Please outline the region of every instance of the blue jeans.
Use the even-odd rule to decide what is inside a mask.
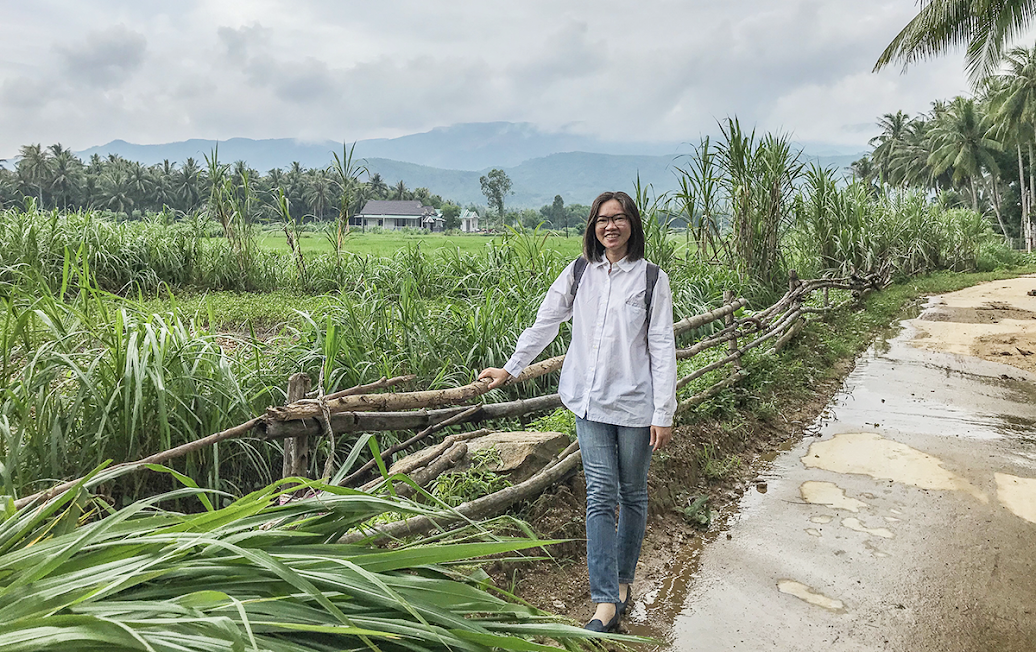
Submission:
[[[586,527],[587,543],[587,560],[592,601],[596,603],[620,603],[619,584],[632,584],[646,524],[648,504],[647,478],[651,455],[650,427],[626,427],[585,420],[577,417],[576,426],[587,489]],[[615,511],[618,504],[619,512],[617,527]]]

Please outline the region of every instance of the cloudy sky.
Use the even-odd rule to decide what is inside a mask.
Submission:
[[[797,141],[861,149],[875,132],[874,121],[886,111],[925,111],[932,100],[966,92],[961,54],[954,54],[908,69],[870,73],[875,57],[917,11],[915,0],[740,0],[734,3],[711,0],[509,0],[376,0],[291,0],[148,1],[0,0],[0,125],[0,158],[13,156],[21,144],[58,142],[77,150],[119,139],[137,143],[161,143],[191,138],[276,137],[340,141],[397,136],[461,122],[516,121],[616,140],[686,141],[715,130],[716,119],[732,114],[761,129],[788,131]]]

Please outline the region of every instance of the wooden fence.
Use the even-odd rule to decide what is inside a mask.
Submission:
[[[387,462],[397,453],[412,448],[446,427],[542,413],[562,406],[558,393],[501,403],[472,403],[488,391],[488,381],[478,381],[456,388],[407,392],[379,392],[414,380],[413,375],[381,380],[324,396],[310,391],[310,378],[302,373],[293,375],[288,384],[288,405],[267,408],[266,413],[243,424],[140,460],[114,465],[115,469],[163,463],[227,439],[247,437],[283,440],[284,458],[282,470],[284,477],[304,477],[309,469],[313,438],[321,436],[333,439],[338,435],[360,432],[417,430],[414,436],[380,453]],[[678,389],[716,369],[729,369],[721,379],[678,404],[677,413],[691,409],[740,381],[748,373],[741,363],[746,351],[766,345],[761,355],[773,355],[800,331],[807,316],[845,307],[858,301],[865,293],[884,286],[886,282],[876,276],[852,276],[848,278],[801,280],[791,271],[788,292],[773,305],[741,318],[736,314],[749,303],[726,292],[723,305],[711,311],[675,322],[674,331],[678,335],[721,321],[722,326],[689,346],[677,350],[677,360],[689,360],[708,350],[722,347],[727,355],[699,367],[677,381]],[[352,533],[347,540],[416,534],[450,522],[482,519],[539,493],[571,472],[581,460],[577,444],[573,444],[529,480],[431,517],[423,516],[385,525],[373,533]],[[425,485],[465,456],[465,440],[488,431],[454,434],[426,450],[407,471],[414,484]],[[343,479],[341,484],[371,490],[390,480],[370,477],[377,460],[371,460]],[[560,370],[564,356],[556,356],[528,366],[512,383],[521,383]],[[15,501],[16,507],[51,498],[81,481],[76,479]],[[837,305],[829,301],[830,290],[848,290],[852,295]],[[333,476],[333,453],[325,463],[323,479]],[[816,292],[822,292],[822,301],[810,301]]]

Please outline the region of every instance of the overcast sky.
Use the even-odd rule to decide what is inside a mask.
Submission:
[[[881,50],[918,10],[914,0],[687,0],[595,1],[557,0],[400,0],[291,0],[150,1],[0,0],[0,158],[13,156],[21,144],[58,142],[77,150],[119,139],[137,143],[161,143],[191,138],[274,137],[343,141],[403,135],[461,122],[514,121],[617,140],[687,141],[715,131],[716,120],[731,114],[762,130],[785,130],[798,141],[864,149],[879,115],[901,109],[912,113],[927,110],[932,100],[967,92],[961,54],[952,54],[907,70],[870,71]]]

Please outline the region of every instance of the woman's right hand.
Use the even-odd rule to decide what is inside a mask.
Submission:
[[[486,368],[478,375],[478,380],[490,379],[488,389],[494,389],[503,385],[513,377],[505,370],[501,368]]]

